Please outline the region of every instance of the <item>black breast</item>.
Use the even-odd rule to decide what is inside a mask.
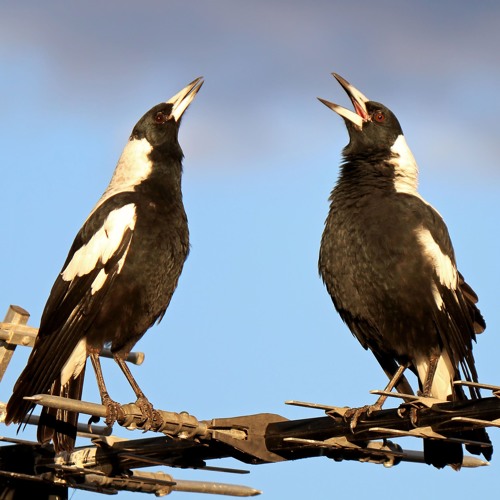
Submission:
[[[137,218],[129,250],[122,269],[113,282],[112,290],[103,301],[101,309],[95,320],[89,339],[99,344],[103,341],[112,343],[112,351],[126,354],[154,322],[162,318],[176,288],[185,261],[189,252],[189,236],[187,220],[180,191],[169,189],[157,184],[145,181],[133,192],[125,195],[136,205]]]
[[[426,210],[421,210],[423,201],[416,197],[396,192],[391,183],[372,178],[363,183],[340,182],[332,193],[330,209],[321,243],[319,266],[320,273],[340,315],[365,348],[385,353],[405,362],[408,355],[423,350],[427,351],[438,342],[438,334],[432,322],[433,312],[436,306],[432,292],[433,270],[425,258],[417,240],[416,231],[422,223]]]

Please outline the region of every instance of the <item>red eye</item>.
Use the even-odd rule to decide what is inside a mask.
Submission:
[[[159,124],[162,124],[166,122],[167,120],[167,116],[162,112],[158,112],[155,116],[155,122]]]
[[[373,119],[377,122],[381,123],[385,121],[385,116],[383,112],[381,111],[376,111],[373,115]]]

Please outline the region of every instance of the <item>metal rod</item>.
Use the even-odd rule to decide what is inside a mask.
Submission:
[[[243,497],[255,496],[261,494],[261,491],[247,486],[219,483],[199,481],[181,480],[174,479],[170,475],[162,473],[149,473],[132,471],[131,477],[110,477],[94,474],[89,474],[85,475],[85,485],[104,488],[110,491],[117,490],[143,492],[152,492],[158,495],[166,495],[173,491],[181,491],[185,492],[213,494]],[[78,488],[78,483],[71,486]]]
[[[0,322],[0,375],[1,372],[3,349],[9,348],[8,351],[14,351],[17,345],[21,345],[27,347],[33,347],[36,337],[38,333],[38,329],[30,326],[26,324],[29,318],[29,313],[19,306],[10,306],[3,322]],[[145,358],[144,352],[131,352],[126,359],[127,362],[137,365],[141,365]],[[107,358],[114,358],[110,349],[105,348],[101,351],[100,356]]]
[[[145,358],[145,354],[142,352],[130,352],[125,361],[129,363],[137,365],[141,365],[143,362]],[[106,358],[113,358],[113,355],[110,349],[105,348],[101,350],[100,356]]]
[[[378,442],[369,442],[366,448],[357,447],[353,443],[349,443],[352,448],[356,448],[368,455],[377,453],[377,450],[382,455],[389,456],[393,456],[401,461],[417,463],[425,463],[424,453],[422,451],[402,449],[402,448],[396,451],[384,445],[382,441]],[[473,468],[483,466],[488,466],[489,462],[471,456],[465,455],[463,459],[462,466],[468,468]],[[317,446],[325,448],[329,447],[327,442],[293,438],[285,438],[285,442],[295,442],[300,444]],[[380,445],[378,449],[373,446],[377,444]],[[337,446],[333,445],[331,447],[335,448]]]
[[[260,495],[262,491],[249,487],[241,485],[234,485],[222,483],[201,482],[185,480],[176,480],[176,485],[172,487],[172,490],[177,491],[212,494],[242,497],[247,497]]]
[[[161,472],[142,472],[132,471],[132,477],[139,480],[157,482],[165,479],[174,482],[171,486],[173,491],[180,491],[198,493],[204,493],[244,497],[260,495],[261,491],[248,486],[214,482],[183,480],[175,479],[168,475]]]
[[[491,390],[495,392],[500,390],[500,386],[493,385],[489,384],[484,384],[477,382],[465,381],[461,380],[459,381],[454,381],[453,384],[462,386],[473,387],[487,390]]]
[[[107,426],[98,426],[94,425],[90,428],[88,424],[78,423],[77,426],[77,432],[79,436],[92,438],[98,436],[108,436],[111,434],[112,428]],[[40,419],[41,418],[37,415],[30,414],[23,424],[34,425],[38,425]],[[6,410],[6,404],[0,401],[0,415],[4,415]]]
[[[148,430],[181,437],[185,439],[197,436],[206,436],[209,432],[207,423],[198,421],[195,417],[185,412],[178,413],[158,410],[161,419],[156,427],[152,426]],[[104,405],[45,394],[40,394],[24,398],[36,404],[52,408],[71,411],[103,418],[107,417],[107,410]],[[144,416],[138,406],[133,403],[120,406],[124,416],[119,416],[117,421],[119,425],[123,425],[129,428],[141,428],[144,424]]]
[[[284,404],[295,406],[322,410],[327,411],[334,411],[340,414],[344,414],[350,408],[346,407],[340,407],[334,406],[315,403],[292,400],[287,400]]]
[[[464,417],[452,417],[452,421],[456,422],[460,422],[472,424],[479,426],[486,427],[500,427],[500,419],[496,419],[491,421],[481,419]]]
[[[76,412],[103,418],[107,416],[107,412],[106,407],[100,404],[71,399],[45,394],[40,394],[29,397],[25,397],[24,399],[31,401],[36,404],[48,407]]]

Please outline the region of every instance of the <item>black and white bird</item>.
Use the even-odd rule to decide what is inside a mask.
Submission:
[[[136,124],[119,160],[109,185],[76,236],[63,267],[54,284],[42,315],[38,336],[26,366],[17,381],[7,407],[6,423],[23,423],[33,408],[33,402],[22,398],[47,393],[81,400],[86,361],[90,355],[103,402],[108,408],[108,424],[114,423],[119,406],[108,395],[100,367],[99,355],[104,345],[109,344],[115,360],[121,368],[137,395],[137,404],[147,419],[152,417],[154,410],[134,379],[125,361],[133,346],[154,323],[161,320],[170,302],[189,251],[189,236],[187,219],[183,204],[181,186],[183,152],[178,142],[178,132],[182,116],[204,83],[199,77],[166,102],[154,106]],[[38,440],[43,443],[53,440],[56,452],[73,450],[78,414],[43,407],[38,428]]]
[[[351,142],[343,149],[343,161],[338,181],[330,196],[330,208],[321,242],[319,261],[319,272],[340,316],[365,349],[370,349],[386,373],[401,392],[407,393],[412,390],[402,372],[407,367],[417,375],[422,395],[444,401],[454,401],[467,399],[462,389],[452,382],[464,378],[469,381],[478,381],[472,349],[472,340],[485,329],[485,323],[476,305],[477,296],[458,271],[448,230],[441,216],[417,191],[418,168],[396,116],[384,105],[370,100],[339,75],[333,74],[353,102],[355,112],[321,99],[324,104],[344,118]],[[442,468],[447,464],[459,469],[464,457],[461,444],[424,440],[424,451],[426,462]],[[482,452],[488,460],[493,453],[486,432],[478,429],[466,439],[487,443],[484,447],[467,447],[472,453]],[[480,398],[479,390],[471,389],[471,398]]]

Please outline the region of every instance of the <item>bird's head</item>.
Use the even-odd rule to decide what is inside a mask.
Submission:
[[[341,106],[320,98],[321,102],[341,116],[345,121],[351,140],[344,150],[345,155],[373,152],[380,152],[388,150],[393,146],[398,137],[403,135],[401,127],[395,115],[384,105],[370,100],[352,85],[338,74],[333,73],[333,75],[345,90],[354,105],[354,112]]]
[[[159,148],[177,143],[177,136],[181,119],[184,113],[193,100],[203,84],[203,78],[199,77],[189,84],[167,101],[159,104],[155,106],[142,116],[133,129],[130,140],[141,140],[146,139],[152,148]]]

